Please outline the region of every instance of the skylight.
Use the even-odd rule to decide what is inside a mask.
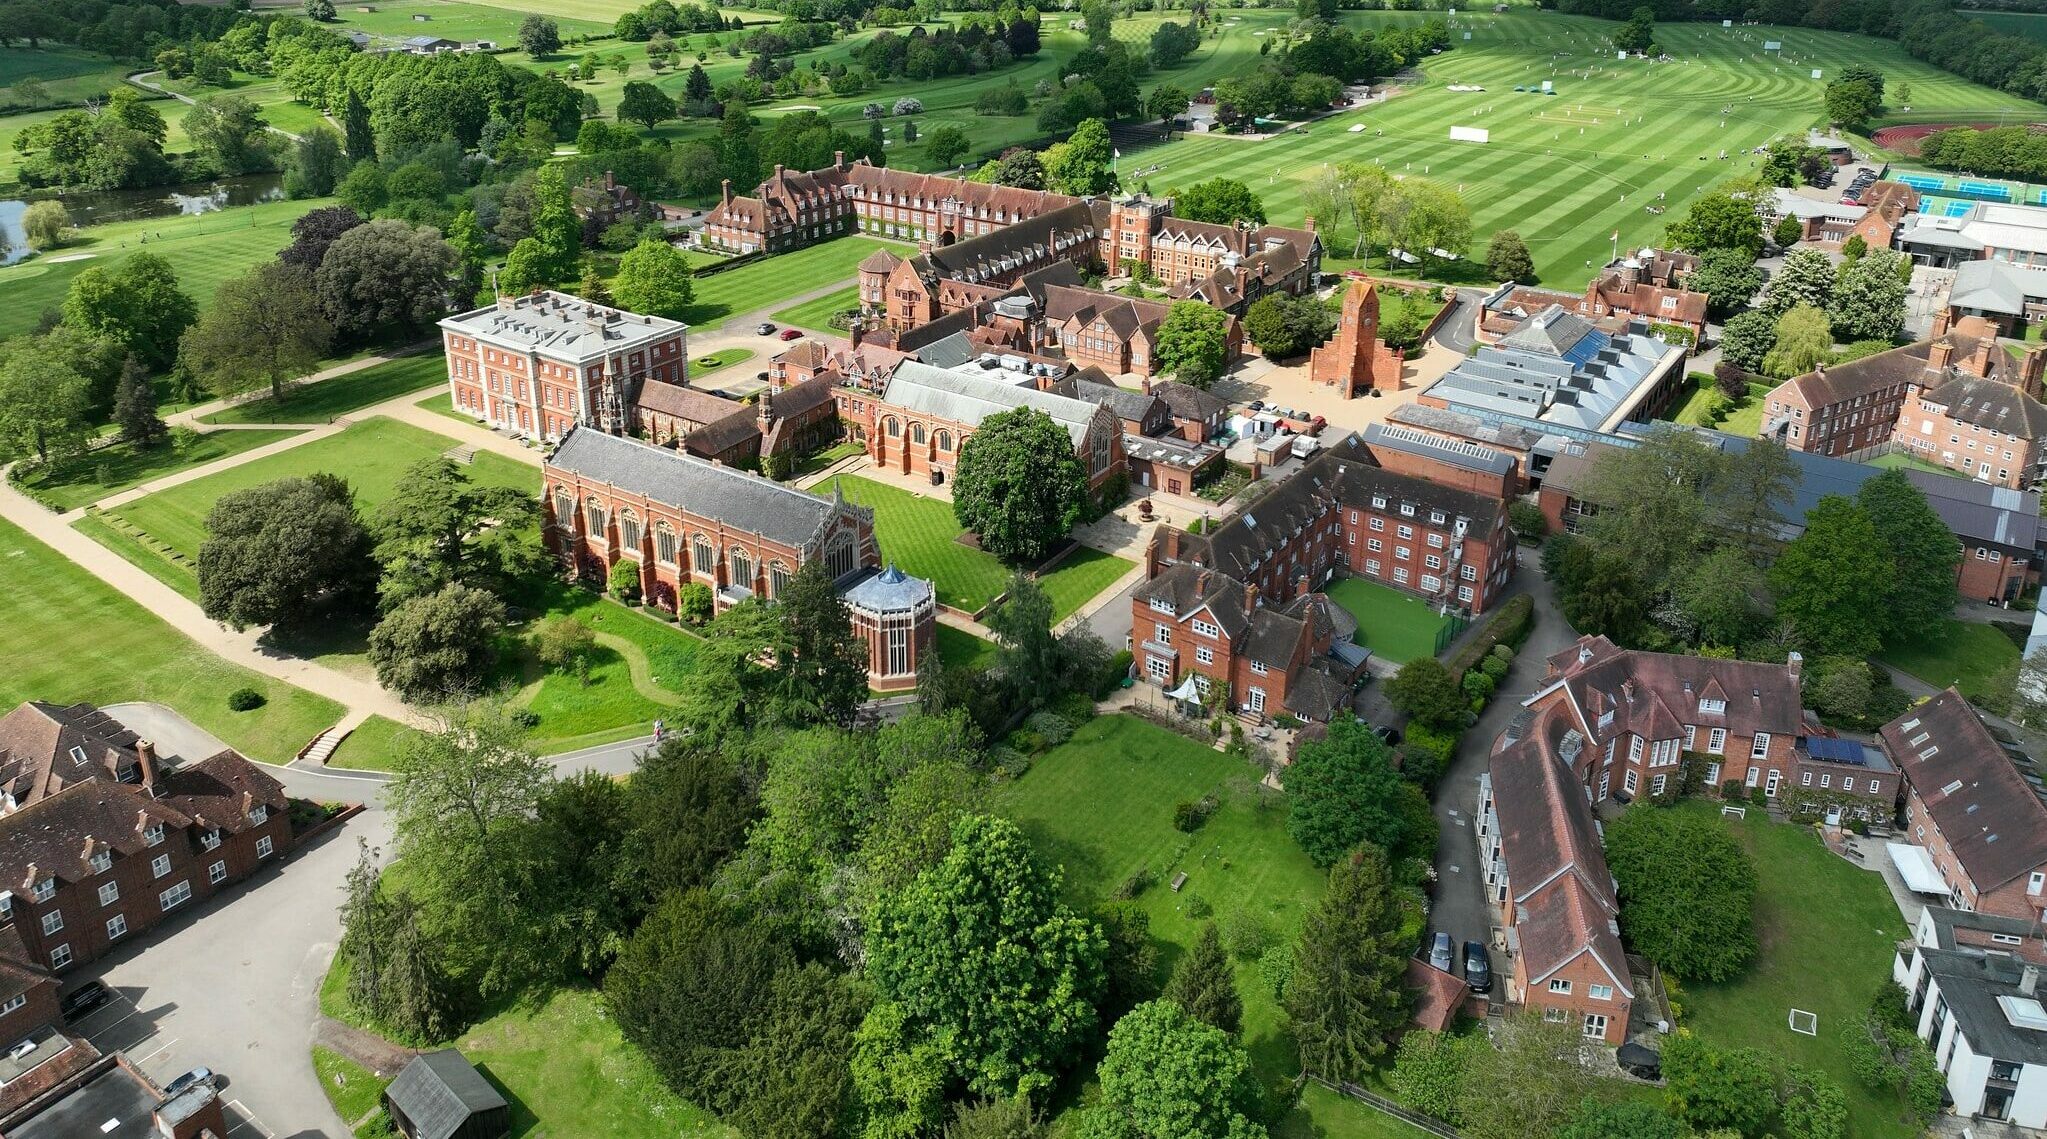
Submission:
[[[2038,999],[2011,995],[1999,995],[1998,1002],[2008,1021],[2014,1026],[2036,1031],[2047,1031],[2047,1011]]]

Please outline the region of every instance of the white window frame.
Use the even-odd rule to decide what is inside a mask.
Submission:
[[[1770,733],[1758,731],[1752,738],[1751,759],[1762,759],[1767,758],[1771,738]]]
[[[227,874],[226,862],[223,860],[213,862],[209,867],[208,874],[209,884],[218,885],[225,881]]]
[[[118,901],[120,896],[119,884],[115,882],[110,882],[101,885],[98,889],[98,897],[99,903],[102,907],[111,905]]]
[[[107,919],[105,926],[109,941],[117,940],[125,935],[127,931],[127,925],[125,915],[117,914]]]
[[[1569,994],[1572,990],[1572,983],[1569,979],[1561,978],[1552,978],[1548,983],[1547,990],[1552,993]]]
[[[62,969],[68,966],[72,960],[72,953],[68,944],[57,945],[50,952],[51,969]]]
[[[50,936],[62,931],[64,927],[63,912],[57,909],[41,915],[40,924],[44,936]]]
[[[188,880],[183,880],[169,888],[159,893],[160,910],[166,914],[189,901],[193,893]]]
[[[1709,754],[1720,755],[1724,754],[1727,736],[1727,729],[1716,727],[1710,730],[1707,750]]]
[[[171,870],[171,861],[168,854],[155,856],[151,863],[152,879],[160,879],[168,874]]]
[[[270,835],[261,836],[256,844],[256,854],[259,859],[270,857],[274,849],[273,841]]]
[[[1588,994],[1591,999],[1600,1000],[1612,1000],[1614,991],[1611,985],[1593,984],[1589,986]]]

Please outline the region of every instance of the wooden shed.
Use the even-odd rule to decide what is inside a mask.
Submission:
[[[451,1049],[422,1054],[409,1063],[384,1091],[383,1106],[400,1134],[409,1139],[503,1139],[510,1134],[510,1112],[508,1103],[459,1052]]]

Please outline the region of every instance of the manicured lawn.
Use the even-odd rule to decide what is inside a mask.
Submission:
[[[833,315],[860,307],[858,285],[854,285],[775,313],[773,318],[780,323],[824,334],[833,334],[839,331],[832,328],[828,319]]]
[[[1762,870],[1754,917],[1761,951],[1747,972],[1733,983],[1688,985],[1681,999],[1683,1022],[1711,1042],[1725,1046],[1748,1046],[1826,1071],[1847,1093],[1852,1115],[1851,1133],[1861,1139],[1907,1139],[1920,1131],[1899,1121],[1895,1098],[1873,1094],[1854,1078],[1836,1044],[1843,1027],[1858,1020],[1882,985],[1889,985],[1894,943],[1909,934],[1881,877],[1827,851],[1809,827],[1772,823],[1760,811],[1751,811],[1745,820],[1724,819]],[[1788,1029],[1790,1008],[1818,1013],[1818,1035],[1809,1037]],[[1716,806],[1694,802],[1675,808],[1718,815]]]
[[[378,0],[372,12],[358,12],[356,4],[336,4],[337,19],[330,27],[339,34],[360,30],[373,36],[401,39],[415,35],[430,35],[463,41],[488,39],[516,49],[521,12],[510,8],[463,3],[452,0]],[[556,20],[562,36],[587,35],[608,36],[612,29],[612,20],[577,19],[550,5],[528,4],[526,11],[542,11]],[[530,57],[515,51],[516,62],[524,64]],[[415,14],[430,17],[426,22],[414,21]],[[580,48],[565,48],[572,57]],[[599,47],[600,54],[610,54],[606,47]]]
[[[2010,639],[1991,625],[1950,619],[1941,626],[1931,629],[1908,645],[1882,652],[1880,659],[1938,688],[1958,685],[1965,696],[1981,696],[1991,691],[2000,672],[2019,660],[2020,652]]]
[[[968,632],[940,623],[936,630],[936,644],[944,664],[949,667],[983,666],[992,664],[997,654],[997,646]]]
[[[41,501],[61,511],[69,511],[130,488],[190,468],[215,462],[299,434],[291,430],[253,430],[200,433],[189,431],[176,431],[171,439],[145,448],[120,442],[25,477],[20,485]]]
[[[81,103],[88,98],[103,96],[124,85],[125,68],[115,61],[83,50],[55,45],[46,40],[38,50],[21,44],[0,49],[0,112],[23,109],[28,106],[11,88],[22,79],[34,79],[42,85],[46,94],[41,106]]]
[[[1766,384],[1751,384],[1749,397],[1717,420],[1713,416],[1728,401],[1707,375],[1696,373],[1691,378],[1692,384],[1670,417],[1676,423],[1709,427],[1743,437],[1753,437],[1761,431],[1766,396],[1771,387]]]
[[[1133,717],[1107,715],[1082,726],[1068,743],[1041,756],[1023,777],[997,792],[997,805],[1029,833],[1041,854],[1064,867],[1067,899],[1084,909],[1109,899],[1117,886],[1142,868],[1158,877],[1136,900],[1149,914],[1152,939],[1159,948],[1161,982],[1208,920],[1262,924],[1272,946],[1293,941],[1306,908],[1319,898],[1326,880],[1286,834],[1287,807],[1281,794],[1257,787],[1257,768]],[[1243,1035],[1263,1082],[1282,1082],[1298,1072],[1298,1060],[1278,1006],[1253,960],[1238,960],[1235,981],[1244,1003]],[[1223,804],[1201,829],[1189,837],[1173,828],[1174,805],[1214,793]],[[1191,919],[1186,909],[1197,896],[1213,908],[1213,919]],[[1190,878],[1177,894],[1167,884],[1181,870]]]
[[[954,518],[950,501],[918,496],[893,486],[849,475],[839,480],[849,501],[874,508],[876,533],[884,561],[892,560],[907,573],[934,581],[939,601],[971,612],[979,610],[1002,590],[1010,572],[996,557],[955,540],[963,531]],[[829,494],[830,486],[813,487],[814,492]]]
[[[111,512],[191,559],[196,558],[205,534],[204,521],[213,504],[225,494],[281,478],[327,472],[345,476],[366,511],[388,498],[405,469],[417,461],[435,457],[457,444],[453,440],[395,420],[374,416],[329,437],[147,496]],[[465,471],[475,481],[533,488],[539,483],[536,469],[495,453],[481,452]]]
[[[1869,460],[1868,465],[1889,469],[1919,470],[1926,472],[1953,476],[1953,471],[1918,458],[1906,452],[1898,451],[1888,453]]]
[[[756,354],[753,350],[745,348],[729,348],[705,356],[692,359],[688,363],[688,376],[694,378],[716,372],[752,358]]]
[[[452,403],[452,397],[449,392],[443,391],[433,396],[416,402],[415,405],[464,423],[475,424],[479,422],[475,417],[455,409]]]
[[[1439,615],[1424,601],[1361,577],[1350,577],[1337,582],[1326,591],[1331,599],[1357,619],[1359,626],[1357,640],[1381,658],[1397,664],[1435,654],[1438,632],[1451,620]]]
[[[543,616],[568,615],[581,622],[597,635],[598,645],[587,686],[572,674],[545,671],[529,659],[516,662],[525,685],[520,701],[540,719],[528,736],[540,752],[554,753],[648,733],[653,720],[671,715],[687,686],[699,640],[676,625],[633,611],[600,595],[549,578],[531,583],[517,599],[521,607]]]
[[[233,665],[210,653],[131,600],[11,524],[0,521],[0,659],[9,663],[0,673],[0,705],[9,708],[24,700],[108,703],[143,700],[167,704],[251,758],[274,763],[287,762],[306,742],[339,719],[342,709],[336,702]],[[228,694],[242,687],[252,687],[267,697],[265,705],[244,713],[226,707]]]
[[[182,287],[204,308],[222,282],[274,257],[290,240],[291,224],[310,210],[333,203],[329,198],[265,203],[205,214],[109,223],[79,230],[54,257],[90,254],[88,259],[58,262],[51,257],[38,257],[0,271],[0,338],[32,331],[44,310],[59,306],[72,280],[89,266],[111,266],[130,253],[145,249],[164,258],[176,273]],[[146,247],[140,243],[144,233],[150,235]]]
[[[1304,1085],[1300,1104],[1270,1130],[1275,1139],[1426,1139],[1426,1132],[1314,1083]]]
[[[771,307],[796,295],[836,282],[852,279],[858,264],[877,248],[889,247],[900,253],[906,246],[856,236],[837,239],[801,250],[772,256],[729,271],[694,280],[694,301],[682,319],[695,327]]]
[[[1077,610],[1134,568],[1134,563],[1120,557],[1087,547],[1079,547],[1062,560],[1053,570],[1041,576],[1039,583],[1053,604],[1055,621],[1063,619]]]
[[[381,1094],[396,1073],[380,1076],[336,1051],[316,1044],[312,1049],[313,1066],[330,1103],[344,1122],[352,1126],[380,1108]]]
[[[395,769],[395,759],[402,739],[416,731],[406,725],[379,715],[373,715],[353,730],[326,763],[330,767],[365,770],[390,771]]]
[[[806,457],[798,463],[792,474],[792,478],[797,478],[826,468],[843,459],[863,454],[864,449],[860,443],[849,439],[842,441]]]
[[[237,404],[203,417],[203,422],[219,424],[267,423],[325,423],[347,413],[436,385],[445,386],[448,376],[445,359],[438,351],[421,355],[399,358],[336,377],[287,389],[281,405],[265,396]]]

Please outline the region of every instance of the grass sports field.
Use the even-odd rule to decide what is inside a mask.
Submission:
[[[10,709],[23,700],[110,703],[144,700],[165,703],[251,758],[274,763],[288,762],[302,745],[340,718],[342,708],[331,700],[231,664],[210,653],[132,600],[9,523],[0,522],[0,657],[10,664],[0,675],[0,705]],[[231,691],[252,687],[267,698],[261,707],[248,712],[231,712],[225,703]],[[52,652],[52,630],[61,630],[62,651]]]
[[[396,359],[319,382],[288,388],[282,405],[265,395],[201,417],[208,424],[322,424],[344,414],[384,401],[446,383],[448,374],[444,356],[436,351],[424,354]]]
[[[89,98],[100,96],[121,85],[126,69],[116,62],[85,51],[48,44],[39,49],[31,49],[24,44],[0,49],[0,113],[30,106],[13,88],[21,80],[34,79],[44,88],[43,107],[79,104]]]
[[[291,241],[291,224],[309,210],[333,203],[331,198],[266,203],[201,215],[113,223],[81,229],[57,253],[0,270],[0,338],[32,331],[45,309],[60,306],[73,278],[92,265],[112,266],[127,254],[144,250],[163,256],[177,275],[182,286],[203,308],[223,281],[273,257]]]
[[[387,0],[373,4],[374,11],[363,13],[355,3],[336,4],[336,19],[329,27],[342,34],[353,31],[398,39],[424,34],[459,41],[492,40],[502,47],[516,47],[518,29],[527,12],[511,8],[459,2],[455,0]],[[555,20],[562,36],[609,36],[614,19],[595,20],[576,18],[556,4],[527,4],[527,11],[539,12]],[[530,57],[519,51],[508,62],[526,63]],[[571,55],[582,49],[578,47],[565,49]]]
[[[1399,665],[1413,659],[1434,655],[1440,630],[1451,621],[1435,613],[1427,602],[1362,577],[1348,577],[1334,584],[1327,590],[1329,598],[1358,620],[1358,641],[1382,659]]]
[[[701,326],[776,305],[802,293],[853,277],[858,264],[877,248],[889,248],[900,254],[906,252],[906,246],[852,235],[759,261],[722,273],[693,280],[694,302],[681,318],[692,326]]]
[[[1425,83],[1383,104],[1333,117],[1270,141],[1193,137],[1123,156],[1124,167],[1160,165],[1146,180],[1157,192],[1224,175],[1249,181],[1273,221],[1299,223],[1305,215],[1301,192],[1326,163],[1369,161],[1460,188],[1474,216],[1474,256],[1495,229],[1515,228],[1527,241],[1544,284],[1576,289],[1610,256],[1615,231],[1622,247],[1653,243],[1699,189],[1753,169],[1755,158],[1742,152],[1819,121],[1824,81],[1808,77],[1815,67],[1825,76],[1854,61],[1875,64],[1894,82],[1910,82],[1915,113],[1948,117],[2011,110],[2038,115],[2041,106],[1963,81],[1910,58],[1889,41],[1817,31],[1688,23],[1659,25],[1658,39],[1676,62],[1616,61],[1609,47],[1612,22],[1549,13],[1459,16],[1451,50],[1424,63]],[[1425,13],[1345,13],[1350,23],[1375,27],[1425,18]],[[1487,128],[1492,140],[1484,145],[1447,140],[1450,125]],[[1554,82],[1559,95],[1516,94],[1514,86]],[[1785,59],[1760,50],[1764,38],[1783,41]],[[1484,92],[1449,92],[1448,85],[1483,85]],[[1651,214],[1660,193],[1666,214]]]

